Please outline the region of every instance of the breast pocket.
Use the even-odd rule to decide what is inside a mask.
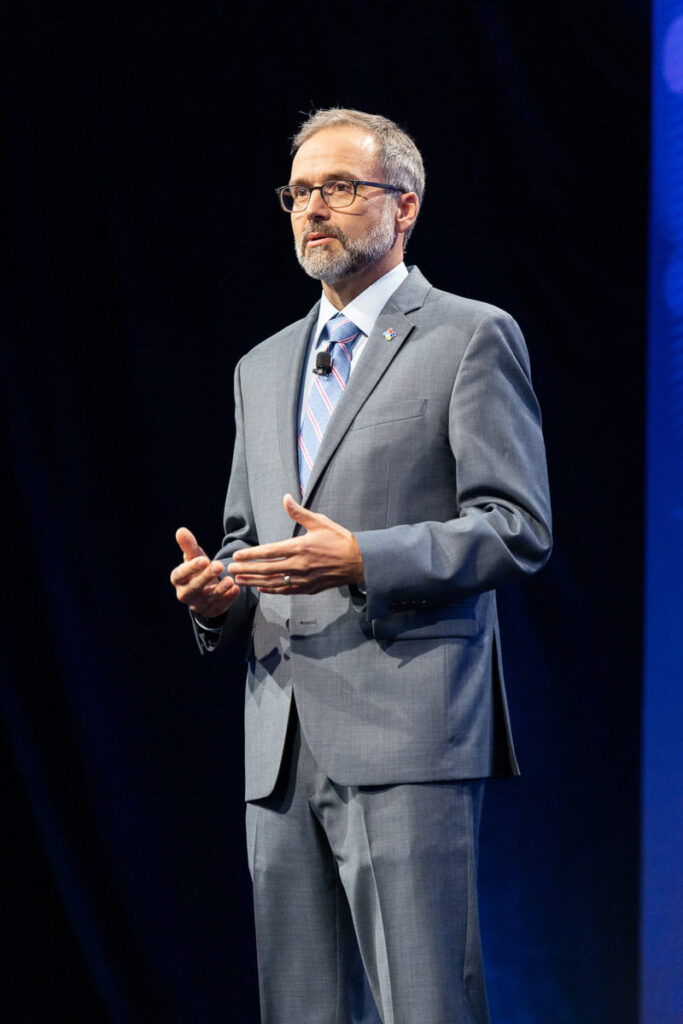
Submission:
[[[404,401],[399,401],[377,405],[372,405],[368,408],[361,410],[350,429],[352,431],[362,430],[370,427],[424,417],[427,406],[427,398]]]

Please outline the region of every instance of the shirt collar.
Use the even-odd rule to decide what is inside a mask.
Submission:
[[[408,271],[403,261],[358,295],[341,311],[364,335],[369,336],[381,311],[392,294],[408,276]],[[315,334],[315,343],[317,347],[321,333],[329,319],[339,312],[323,293],[321,297],[319,313]]]

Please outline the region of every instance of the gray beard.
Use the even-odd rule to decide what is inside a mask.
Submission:
[[[331,284],[353,275],[380,259],[391,249],[396,237],[394,222],[394,204],[387,204],[378,224],[371,228],[364,238],[351,241],[341,229],[335,227],[333,235],[341,243],[342,249],[331,252],[324,246],[314,247],[311,251],[306,248],[304,236],[299,244],[295,243],[295,251],[299,264],[310,277]],[[323,225],[312,225],[312,231],[327,230]]]

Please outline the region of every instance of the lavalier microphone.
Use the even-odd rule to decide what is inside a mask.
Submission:
[[[332,361],[329,351],[324,350],[317,353],[315,366],[312,372],[317,375],[327,376],[331,374],[332,370]]]

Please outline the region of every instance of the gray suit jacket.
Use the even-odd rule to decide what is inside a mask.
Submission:
[[[539,409],[531,386],[526,348],[517,324],[503,310],[434,289],[414,267],[383,309],[326,431],[311,475],[305,505],[353,530],[363,555],[366,593],[347,586],[310,596],[259,595],[245,589],[230,610],[222,637],[245,631],[249,643],[245,711],[247,800],[267,796],[277,778],[293,692],[304,732],[318,764],[338,784],[373,785],[517,774],[502,674],[494,587],[532,573],[543,565],[550,551],[550,511]],[[297,532],[281,506],[284,492],[299,496],[296,433],[300,373],[310,332],[317,318],[317,304],[308,316],[260,344],[241,360],[235,373],[236,443],[225,508],[225,540],[217,557],[227,562],[237,548],[280,540]]]

